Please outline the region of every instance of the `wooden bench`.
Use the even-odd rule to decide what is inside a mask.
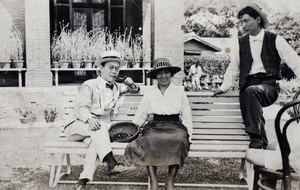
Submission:
[[[241,158],[241,163],[239,177],[245,180],[249,185],[203,184],[174,184],[178,186],[209,186],[235,188],[247,188],[251,189],[251,183],[244,175],[244,170],[250,168],[245,166],[245,153],[248,148],[249,142],[248,136],[245,132],[239,106],[238,93],[225,93],[214,98],[211,92],[186,92],[192,109],[193,121],[193,131],[191,148],[188,157],[195,157],[218,158]],[[49,186],[54,187],[59,183],[74,183],[77,181],[63,181],[60,179],[62,176],[71,172],[70,154],[86,154],[87,146],[82,142],[73,142],[67,141],[63,136],[47,143],[45,151],[50,154],[51,162],[51,168]],[[148,87],[141,88],[141,92],[137,94],[128,93],[120,98],[117,104],[116,114],[113,118],[113,122],[130,121],[133,117],[141,99],[143,94]],[[64,94],[66,99],[65,113],[67,116],[74,107],[75,96],[77,92],[71,93]],[[127,143],[112,143],[113,151],[114,155],[123,155]],[[104,182],[94,181],[89,184],[125,184],[121,182]],[[66,173],[61,172],[64,162],[64,157],[66,157],[67,165],[67,169]],[[144,185],[148,183],[133,182],[129,184]],[[55,155],[59,155],[57,169],[56,166]]]

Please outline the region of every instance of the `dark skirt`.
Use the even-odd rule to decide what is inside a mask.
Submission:
[[[187,156],[190,147],[189,136],[186,127],[179,121],[151,121],[145,125],[143,130],[141,134],[137,139],[132,142],[128,144],[125,150],[125,155],[128,160],[133,162],[139,165],[146,166],[159,166],[174,165],[178,165],[182,166]]]

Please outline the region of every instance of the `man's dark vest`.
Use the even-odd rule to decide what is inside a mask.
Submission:
[[[276,40],[276,34],[266,31],[265,32],[262,48],[261,57],[262,62],[265,70],[266,70],[268,76],[269,75],[276,75],[279,80],[280,78],[280,66],[281,60],[277,51],[275,42]],[[239,53],[240,57],[240,73],[239,86],[241,87],[245,84],[251,68],[253,60],[251,53],[249,38],[249,34],[239,39],[239,43],[240,51]]]

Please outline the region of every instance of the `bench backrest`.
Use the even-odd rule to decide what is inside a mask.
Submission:
[[[249,138],[245,132],[243,122],[240,111],[238,93],[226,93],[213,97],[211,92],[186,92],[192,109],[193,123],[193,130],[191,150],[190,151],[189,156],[214,157],[245,157],[245,152],[248,148]],[[142,87],[140,93],[136,94],[132,93],[128,93],[125,95],[120,97],[116,107],[112,121],[113,122],[131,121],[138,107],[140,101],[145,91],[147,91],[150,87]],[[65,94],[65,115],[68,115],[74,108],[74,104],[77,92],[69,92]]]

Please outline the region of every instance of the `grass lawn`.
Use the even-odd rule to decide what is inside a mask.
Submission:
[[[0,190],[34,190],[32,189],[41,190],[51,189],[48,185],[50,170],[50,162],[49,155],[44,152],[46,141],[57,138],[59,129],[55,127],[39,128],[32,128],[28,127],[19,128],[0,129],[0,146],[1,152],[0,157],[1,161],[0,168]],[[176,179],[177,183],[223,183],[245,184],[239,181],[238,172],[240,161],[239,159],[226,159],[188,158],[185,164],[180,170]],[[145,167],[137,167],[137,170],[129,174],[112,177],[107,176],[107,170],[104,165],[100,165],[97,169],[93,180],[126,181],[147,182],[147,172]],[[71,155],[71,163],[74,164],[71,175],[69,175],[67,179],[77,180],[79,175],[82,170],[82,164],[85,156],[77,155]],[[86,189],[128,189],[132,190],[147,189],[146,186],[103,185],[102,185],[88,185]],[[167,171],[167,167],[159,167],[158,170],[159,179],[163,182]],[[74,184],[58,184],[55,189],[63,189],[70,190],[75,188]],[[127,163],[123,156],[116,156],[117,160]],[[176,189],[214,189],[212,188],[189,188],[179,187]]]
[[[0,182],[0,190],[50,190],[48,183],[50,172],[50,163],[49,154],[44,153],[46,141],[57,138],[60,130],[56,127],[32,128],[25,125],[18,124],[18,128],[4,128],[0,129]],[[240,165],[240,159],[228,159],[188,158],[184,166],[180,169],[176,179],[176,183],[198,183],[229,184],[245,184],[245,182],[240,182],[238,174],[238,170]],[[147,172],[145,167],[138,167],[133,173],[111,177],[107,177],[107,168],[103,165],[99,165],[94,176],[95,181],[99,180],[103,181],[107,180],[112,181],[124,181],[147,182]],[[88,185],[86,189],[91,190],[101,189],[104,190],[146,190],[148,186],[108,185]],[[67,179],[78,180],[79,175],[82,170],[82,164],[85,157],[81,155],[71,155],[72,172]],[[222,189],[226,190],[231,188],[191,187],[177,187],[178,190],[215,189]],[[158,175],[161,182],[164,182],[167,170],[167,167],[158,167]],[[55,189],[68,190],[74,190],[75,184],[58,184]],[[116,156],[117,160],[128,164],[123,156]],[[22,129],[19,125],[24,126]],[[161,185],[160,189],[164,189]]]

